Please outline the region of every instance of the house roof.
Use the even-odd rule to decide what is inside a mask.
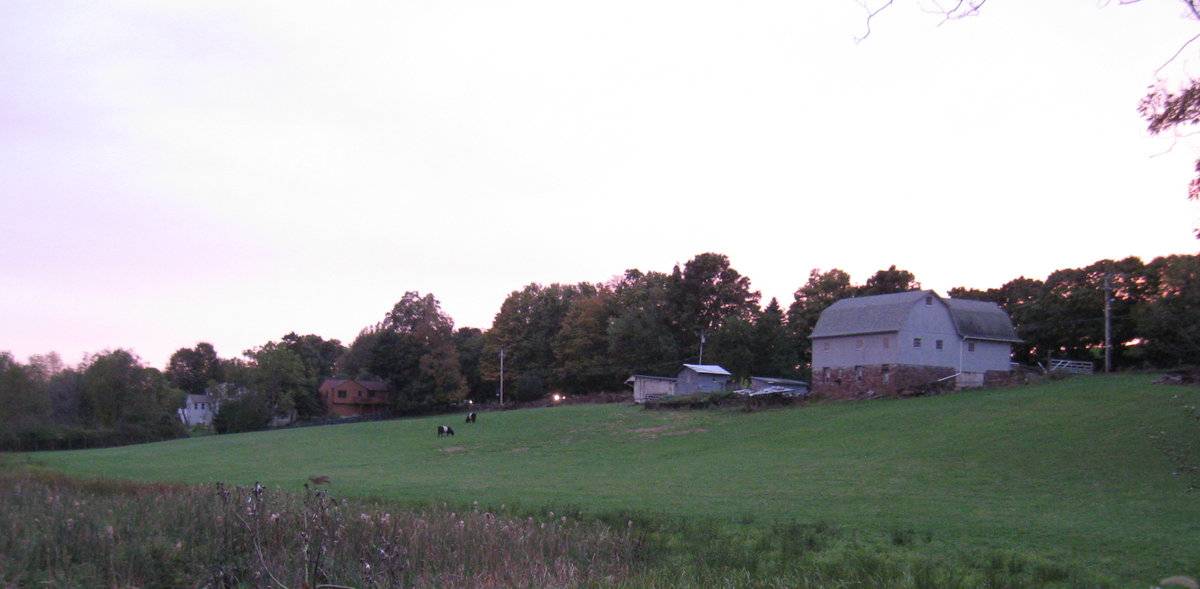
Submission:
[[[908,317],[913,305],[925,296],[936,295],[933,291],[909,291],[900,293],[847,298],[839,300],[822,312],[810,338],[829,337],[899,331]]]
[[[960,336],[969,339],[981,339],[1019,343],[1019,339],[1006,312],[993,302],[963,299],[943,298],[930,289],[898,293],[841,299],[833,304],[822,313],[810,337],[814,338],[894,332],[902,328],[910,313],[913,305],[926,296],[932,296],[945,304]]]
[[[1009,316],[996,303],[985,301],[949,298],[944,300],[950,310],[952,317],[961,336],[965,338],[1012,342],[1017,343],[1021,342],[1015,331]]]
[[[327,378],[322,383],[320,388],[332,387],[336,387],[349,382],[357,383],[367,390],[380,391],[386,391],[390,389],[385,381],[360,379],[347,379]]]
[[[684,368],[689,369],[700,374],[731,376],[731,373],[718,365],[688,364],[683,364]]]

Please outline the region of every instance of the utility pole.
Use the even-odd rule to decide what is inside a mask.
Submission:
[[[1104,337],[1105,341],[1104,346],[1104,367],[1105,373],[1111,372],[1111,350],[1112,346],[1111,335],[1111,295],[1112,289],[1111,285],[1110,274],[1106,272],[1104,279]]]
[[[706,342],[705,333],[703,329],[701,329],[700,334],[699,362],[702,366],[703,362],[703,353],[705,342]]]
[[[500,405],[503,406],[504,398],[504,366],[505,352],[503,347],[501,347],[499,356],[500,362],[500,390],[499,394],[500,398]]]

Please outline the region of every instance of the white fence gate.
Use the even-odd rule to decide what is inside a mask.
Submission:
[[[1088,361],[1078,361],[1058,359],[1051,358],[1047,372],[1055,372],[1075,374],[1092,374],[1094,371],[1093,363]]]

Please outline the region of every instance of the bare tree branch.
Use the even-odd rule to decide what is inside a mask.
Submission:
[[[1197,34],[1183,43],[1171,57],[1154,70],[1154,74],[1157,78],[1161,71],[1181,55],[1186,48],[1198,39],[1200,39],[1200,34]]]
[[[855,39],[857,43],[866,39],[871,33],[871,22],[873,18],[881,12],[889,7],[893,4],[894,0],[887,0],[877,8],[873,10],[871,10],[866,2],[860,2],[860,5],[867,11],[867,15],[865,23],[866,27],[866,31],[862,36]]]

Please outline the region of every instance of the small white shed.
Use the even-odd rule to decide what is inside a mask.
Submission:
[[[645,375],[632,375],[624,383],[633,387],[634,391],[634,402],[639,404],[664,398],[675,394],[677,378]]]

